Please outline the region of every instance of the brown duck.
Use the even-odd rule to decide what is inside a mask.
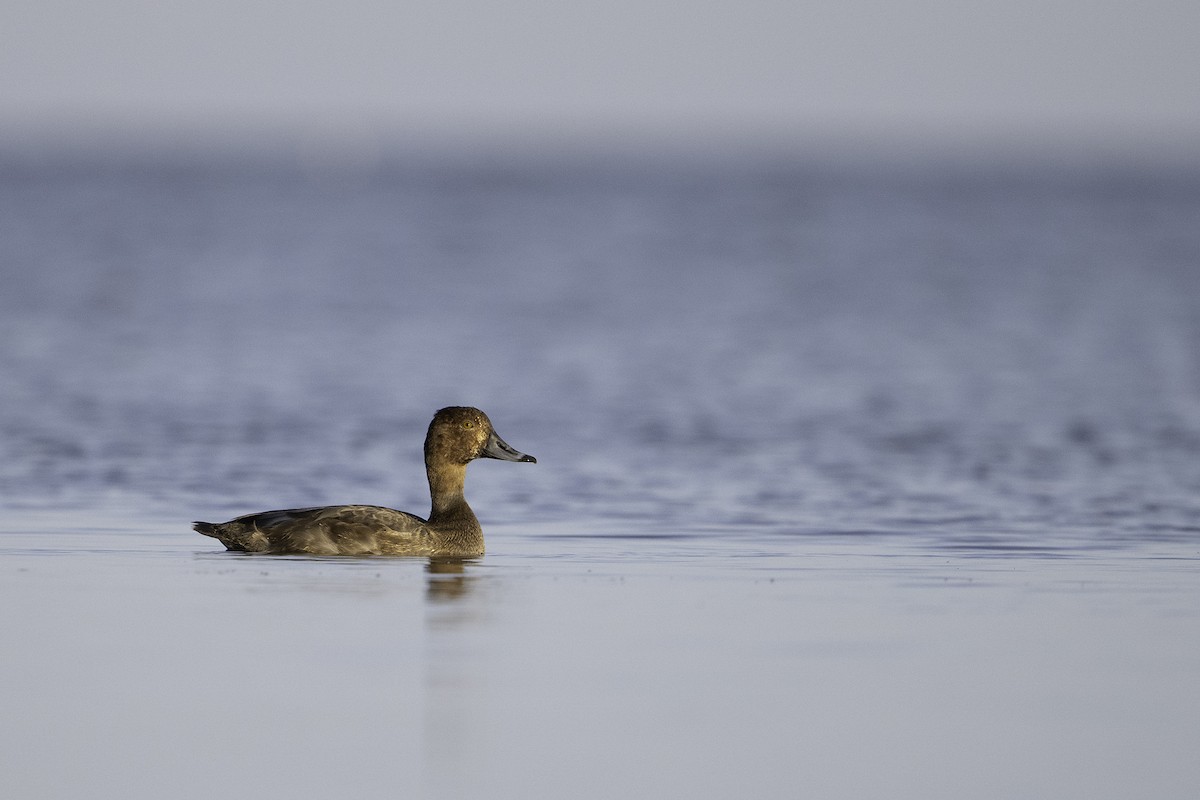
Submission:
[[[285,554],[356,555],[404,555],[469,557],[484,554],[483,530],[463,494],[466,465],[480,456],[508,461],[537,463],[535,458],[514,450],[497,435],[487,415],[472,407],[450,407],[439,410],[430,424],[423,449],[432,502],[429,520],[390,508],[365,505],[347,505],[271,511],[242,516],[225,523],[194,522],[193,530],[221,541],[228,550]]]

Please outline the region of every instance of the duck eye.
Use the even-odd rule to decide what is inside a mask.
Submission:
[[[465,421],[467,422],[464,422],[464,428],[468,429],[472,429],[474,427],[473,422],[469,421]]]

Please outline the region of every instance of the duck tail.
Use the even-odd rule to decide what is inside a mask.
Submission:
[[[217,531],[217,525],[213,523],[201,521],[194,521],[192,524],[193,530],[204,535],[219,538]]]

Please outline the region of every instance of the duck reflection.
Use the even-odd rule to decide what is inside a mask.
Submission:
[[[470,796],[469,776],[474,762],[472,754],[487,743],[480,726],[475,700],[489,696],[489,677],[479,669],[480,658],[486,658],[487,632],[497,610],[491,602],[497,589],[495,580],[484,581],[482,568],[479,559],[466,558],[430,557],[425,566],[425,600],[424,693],[423,746],[428,796],[438,798],[458,798]]]
[[[431,603],[447,603],[460,600],[469,595],[477,582],[478,576],[467,573],[467,564],[477,564],[479,559],[470,558],[433,557],[427,562],[426,571],[428,577],[426,599]]]

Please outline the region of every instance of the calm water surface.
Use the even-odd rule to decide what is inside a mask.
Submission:
[[[398,158],[346,175],[251,159],[138,160],[0,157],[0,633],[0,786],[5,796],[599,797],[1191,797],[1200,770],[1200,294],[1200,174],[1185,169],[972,167],[740,162],[701,165]],[[446,404],[480,405],[510,444],[539,458],[537,466],[484,462],[471,466],[467,493],[484,525],[490,553],[477,561],[279,558],[224,553],[187,522],[292,505],[368,501],[426,513],[420,443],[433,410]]]

